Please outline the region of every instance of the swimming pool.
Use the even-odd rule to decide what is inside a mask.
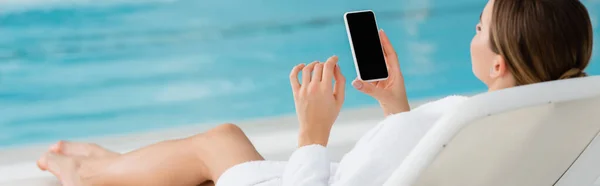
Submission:
[[[189,124],[219,122],[290,114],[294,113],[288,79],[289,70],[297,63],[324,60],[331,55],[339,55],[342,70],[349,80],[356,78],[342,17],[343,13],[350,10],[371,9],[376,12],[380,27],[386,30],[399,54],[410,99],[417,99],[482,91],[486,88],[471,74],[469,46],[480,13],[486,2],[482,0],[380,0],[278,1],[274,0],[254,1],[230,0],[210,1],[178,0],[107,0],[100,2],[84,1],[28,0],[24,1],[0,1],[3,10],[0,16],[0,147],[66,139],[153,130]],[[348,87],[345,109],[376,105],[375,101]],[[598,1],[585,1],[595,22],[600,9]],[[591,74],[600,74],[600,63],[596,57],[587,71]]]

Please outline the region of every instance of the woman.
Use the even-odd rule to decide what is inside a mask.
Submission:
[[[162,142],[125,154],[118,154],[91,144],[60,142],[53,146],[38,162],[41,169],[51,171],[67,186],[94,185],[130,185],[137,186],[190,185],[224,185],[381,185],[433,124],[444,113],[467,98],[451,97],[427,104],[409,112],[409,108],[403,79],[395,52],[385,33],[381,30],[380,34],[386,57],[390,76],[388,80],[375,83],[366,83],[356,80],[351,84],[357,89],[377,99],[386,115],[390,115],[360,140],[352,151],[347,154],[338,165],[328,162],[325,151],[330,131],[344,100],[345,80],[336,64],[338,59],[334,56],[323,63],[315,62],[308,65],[299,65],[293,68],[290,77],[300,127],[298,148],[288,162],[265,161],[241,130],[233,124],[225,124],[204,133],[183,139]],[[475,75],[492,91],[541,82],[587,76],[583,71],[589,63],[592,51],[593,34],[589,16],[584,6],[577,0],[490,0],[484,9],[471,44],[472,68]],[[302,71],[302,83],[296,76]]]

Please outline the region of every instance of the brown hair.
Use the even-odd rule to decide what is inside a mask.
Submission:
[[[540,82],[586,76],[585,69],[588,65],[592,54],[593,42],[593,33],[590,18],[584,5],[578,0],[495,0],[491,25],[491,47],[494,52],[504,57],[509,70],[513,75],[518,85],[523,85]]]

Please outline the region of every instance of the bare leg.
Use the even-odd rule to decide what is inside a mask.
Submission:
[[[78,186],[83,185],[103,185],[136,186],[140,185],[151,186],[177,185],[186,186],[194,186],[202,184],[213,184],[209,181],[216,181],[225,170],[240,163],[255,160],[263,160],[262,156],[258,153],[243,132],[236,125],[226,124],[215,128],[205,133],[183,139],[162,142],[122,155],[102,157],[71,157],[54,153],[48,153],[47,157],[49,170],[59,177],[64,184],[74,183]]]

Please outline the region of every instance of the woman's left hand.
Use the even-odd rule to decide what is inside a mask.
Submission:
[[[398,57],[390,41],[385,32],[381,29],[380,33],[380,37],[384,52],[386,64],[389,76],[386,80],[375,82],[363,82],[358,79],[354,80],[352,84],[356,89],[375,98],[380,104],[386,116],[403,112],[410,111],[410,106],[408,102],[404,80],[399,64]]]
[[[300,123],[299,147],[316,144],[324,146],[327,145],[331,129],[338,116],[344,101],[345,87],[345,78],[342,74],[337,64],[338,58],[334,56],[328,59],[325,63],[314,62],[306,66],[301,64],[294,67],[290,75],[290,80],[292,87],[297,115]],[[299,82],[298,75],[302,70],[302,83]],[[331,83],[335,80],[335,86]]]

